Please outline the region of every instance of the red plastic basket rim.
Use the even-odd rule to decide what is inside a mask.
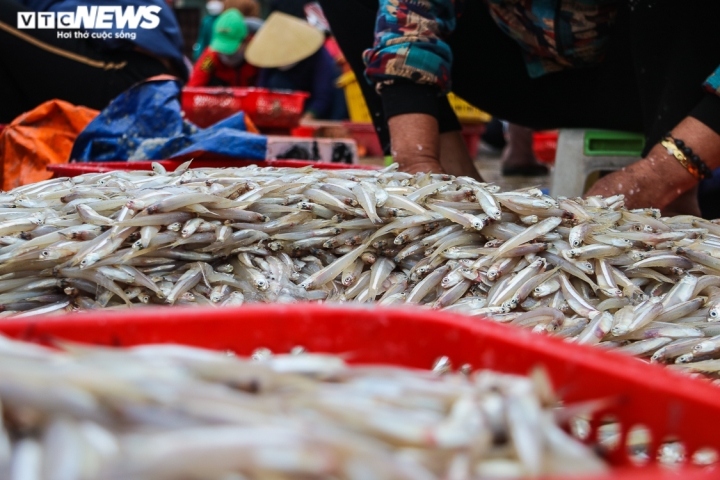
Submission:
[[[306,98],[310,97],[310,93],[304,91],[286,90],[266,89],[254,87],[249,87],[244,90],[244,95],[256,94],[259,95],[280,96],[295,97],[301,97]]]
[[[268,89],[256,87],[184,87],[181,92],[194,95],[201,94],[206,94],[210,95],[219,94],[231,94],[239,96],[243,96],[249,94],[264,94],[290,96],[301,96],[306,98],[310,96],[309,92],[291,90],[277,89]]]
[[[218,159],[210,157],[206,159],[192,161],[191,168],[222,168],[241,167],[256,165],[263,167],[289,168],[303,168],[309,166],[322,170],[341,170],[348,169],[371,170],[379,170],[378,166],[362,164],[347,164],[309,161],[303,160],[272,160]],[[47,165],[46,169],[52,172],[59,177],[71,177],[88,173],[105,173],[113,171],[152,170],[152,163],[159,163],[170,171],[186,161],[185,159],[174,160],[142,161],[94,162],[58,164]]]
[[[163,343],[174,342],[220,349],[232,349],[245,356],[255,348],[264,346],[276,351],[287,351],[294,345],[304,345],[311,351],[354,354],[354,358],[369,363],[395,363],[427,368],[436,356],[448,355],[455,366],[469,362],[477,368],[491,368],[509,373],[525,374],[535,364],[545,365],[559,392],[569,401],[581,401],[616,394],[619,401],[616,414],[628,426],[642,423],[653,432],[652,453],[667,435],[676,436],[686,444],[689,453],[704,446],[720,450],[720,437],[715,432],[715,419],[720,417],[720,391],[713,385],[616,353],[572,344],[492,322],[427,310],[298,304],[294,305],[250,305],[227,309],[175,307],[138,308],[128,312],[92,312],[34,319],[5,319],[0,325],[0,332],[15,338],[42,341],[54,337],[106,345],[133,345],[152,342]],[[628,467],[624,451],[619,449],[610,453],[609,459],[622,468],[614,469],[612,475],[598,478],[644,479],[678,476],[675,472],[648,467],[640,469]],[[682,478],[702,479],[717,478],[716,470],[682,469]],[[623,412],[631,412],[635,419],[622,418]]]
[[[206,127],[228,116],[233,112],[244,111],[256,126],[263,128],[270,128],[289,129],[298,125],[306,99],[311,95],[307,92],[291,90],[259,88],[255,87],[188,87],[182,90],[181,101],[183,109],[188,120],[201,126]],[[212,105],[220,102],[224,105]],[[198,103],[208,103],[205,105],[198,105]]]

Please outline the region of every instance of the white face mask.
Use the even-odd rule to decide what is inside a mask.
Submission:
[[[224,9],[224,5],[222,1],[218,0],[211,0],[206,3],[206,8],[207,12],[211,15],[219,15]]]

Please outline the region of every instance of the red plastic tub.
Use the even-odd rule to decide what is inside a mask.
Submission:
[[[375,170],[380,168],[372,165],[348,164],[293,160],[242,160],[213,159],[209,160],[196,160],[191,164],[191,168],[217,168],[240,167],[255,165],[266,167],[286,167],[299,168],[310,166],[324,170],[358,169],[365,170]],[[48,165],[47,169],[53,172],[54,177],[72,177],[88,173],[100,173],[121,170],[127,171],[136,170],[152,170],[152,161],[132,161],[130,162],[99,162],[75,163]],[[168,171],[172,171],[186,160],[163,160],[157,162],[164,166]]]
[[[267,128],[290,129],[297,126],[303,113],[305,100],[310,96],[307,92],[279,91],[255,88],[246,89],[243,99],[243,109],[255,124],[261,128]]]
[[[260,128],[290,129],[297,126],[302,115],[305,101],[310,94],[303,92],[272,90],[257,88],[219,87],[185,87],[182,92],[181,105],[187,119],[200,127],[205,128],[227,117],[240,111],[244,111],[256,126]]]
[[[242,110],[242,93],[239,89],[227,88],[197,87],[187,87],[183,89],[181,99],[181,106],[187,120],[203,128],[207,127]]]
[[[683,442],[689,459],[698,448],[710,448],[720,452],[720,390],[712,384],[682,376],[667,369],[604,350],[576,345],[503,325],[425,310],[406,310],[297,304],[293,306],[249,305],[232,309],[173,308],[161,307],[136,309],[129,313],[111,312],[85,313],[31,320],[4,319],[0,326],[0,332],[15,338],[43,342],[58,338],[101,345],[128,346],[149,343],[180,343],[249,355],[257,347],[266,347],[276,352],[287,352],[294,346],[301,345],[313,352],[344,353],[350,363],[386,363],[428,369],[437,357],[447,354],[456,368],[467,362],[474,368],[488,368],[507,373],[526,374],[532,367],[543,366],[549,374],[558,394],[568,403],[610,398],[615,403],[594,417],[593,426],[606,414],[612,414],[621,425],[621,445],[625,445],[626,434],[631,427],[644,424],[652,433],[650,452],[654,453],[662,442],[670,438]],[[684,479],[711,479],[720,477],[720,473],[715,466],[699,468],[686,465],[680,470],[668,470],[653,464],[656,455],[650,453],[651,465],[633,467],[624,447],[608,451],[608,460],[614,467],[612,475],[592,478],[631,480],[667,478]]]

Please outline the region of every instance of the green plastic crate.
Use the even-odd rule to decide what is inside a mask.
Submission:
[[[604,130],[586,130],[584,138],[584,152],[586,156],[641,156],[643,150],[645,146],[645,139],[644,135],[635,133]]]

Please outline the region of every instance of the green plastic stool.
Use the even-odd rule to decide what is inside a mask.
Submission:
[[[578,197],[583,195],[588,177],[594,172],[619,170],[639,160],[645,145],[645,139],[643,135],[634,133],[604,130],[560,129],[559,134],[552,181],[551,196]]]

